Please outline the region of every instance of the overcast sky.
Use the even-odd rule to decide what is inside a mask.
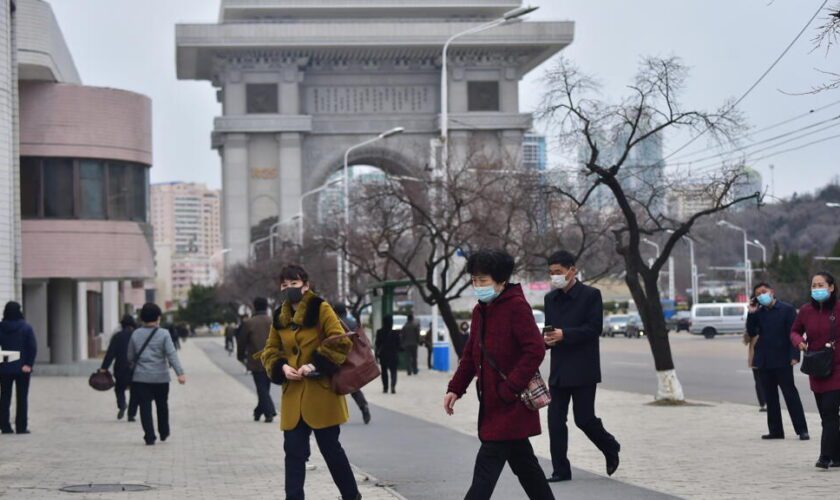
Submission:
[[[602,82],[606,98],[617,98],[626,92],[624,85],[631,79],[640,58],[645,55],[679,55],[692,69],[685,97],[686,107],[709,109],[744,92],[785,48],[823,0],[638,0],[531,0],[542,8],[530,17],[534,20],[575,20],[576,39],[564,54]],[[117,87],[142,93],[154,99],[154,155],[153,182],[180,180],[205,182],[216,188],[221,184],[219,155],[209,147],[213,117],[221,113],[210,82],[178,81],[175,76],[174,25],[179,22],[216,22],[219,4],[218,0],[50,0],[85,85]],[[825,80],[817,69],[840,72],[840,46],[832,54],[812,50],[811,41],[819,19],[741,106],[752,126],[758,129],[840,100],[840,90],[805,96],[787,96],[783,92],[804,92]],[[814,190],[840,175],[840,161],[837,154],[840,137],[806,148],[753,163],[770,184],[769,164],[775,164],[775,195],[782,196]],[[758,141],[840,115],[840,104],[753,138]],[[540,79],[544,65],[527,76],[520,88],[522,110],[534,110],[541,94]],[[756,155],[757,157],[840,133],[840,120],[825,125],[839,125]],[[683,144],[683,137],[666,138],[666,153]],[[702,139],[682,154],[707,146]],[[551,151],[556,164],[560,152]]]

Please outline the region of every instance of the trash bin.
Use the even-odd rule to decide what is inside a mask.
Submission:
[[[449,344],[446,342],[435,342],[433,349],[433,369],[439,371],[448,372],[450,365]]]

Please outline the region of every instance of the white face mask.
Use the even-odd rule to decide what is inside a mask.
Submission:
[[[551,284],[552,288],[557,289],[564,289],[568,284],[568,280],[566,275],[551,275]]]

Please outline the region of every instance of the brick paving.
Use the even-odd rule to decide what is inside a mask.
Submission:
[[[212,363],[194,342],[187,342],[180,354],[189,380],[184,387],[173,382],[170,389],[171,437],[164,443],[145,447],[139,422],[117,421],[113,393],[98,393],[88,387],[86,377],[33,377],[30,393],[30,435],[0,435],[0,499],[43,499],[66,498],[101,499],[251,499],[283,498],[283,438],[278,424],[254,423],[248,416],[255,403],[252,393]],[[306,497],[318,500],[340,498],[313,440],[311,463],[317,468],[307,473]],[[89,483],[133,483],[150,485],[154,489],[144,492],[96,494],[71,494],[58,491],[62,486]],[[401,498],[389,490],[376,486],[376,479],[357,469],[357,476],[363,498],[378,500]]]

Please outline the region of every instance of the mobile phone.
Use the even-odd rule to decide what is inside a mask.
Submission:
[[[549,333],[552,333],[555,329],[554,327],[550,325],[546,325],[545,327],[544,325],[542,332],[543,336],[544,336]]]
[[[313,371],[304,376],[306,378],[317,378],[321,377],[321,373],[318,371]]]

